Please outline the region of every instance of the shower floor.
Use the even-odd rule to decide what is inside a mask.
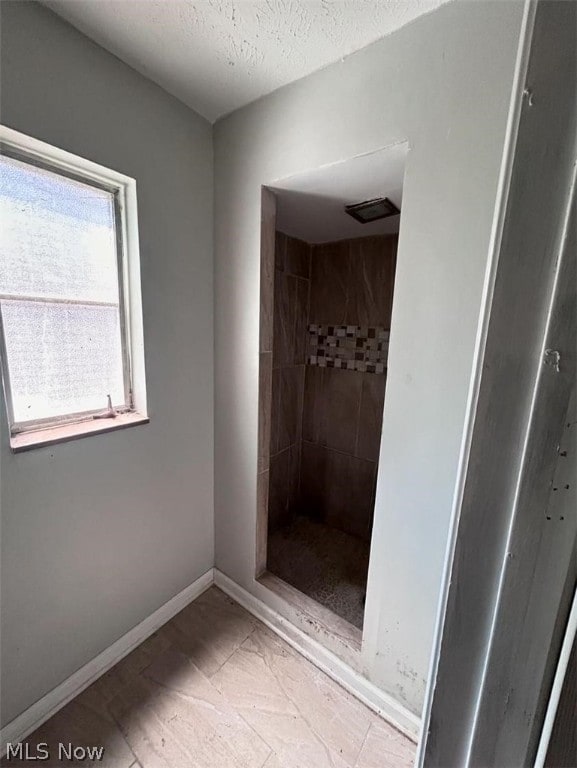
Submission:
[[[268,541],[268,570],[281,579],[318,602],[358,628],[362,630],[369,557],[369,544],[355,537],[304,516],[299,516],[289,525],[270,534]]]

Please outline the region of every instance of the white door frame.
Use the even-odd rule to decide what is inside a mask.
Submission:
[[[542,724],[543,696],[561,612],[568,610],[563,601],[571,564],[575,519],[547,519],[558,455],[576,371],[574,338],[577,326],[575,217],[576,117],[574,67],[577,4],[527,0],[500,189],[500,203],[495,219],[494,246],[487,284],[487,310],[481,329],[476,381],[472,385],[470,433],[464,444],[461,485],[456,497],[417,765],[422,766],[528,765],[534,760]],[[537,571],[546,581],[546,591],[535,577]]]

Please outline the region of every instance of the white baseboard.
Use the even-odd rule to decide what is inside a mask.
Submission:
[[[420,719],[353,669],[315,640],[307,635],[274,610],[216,569],[211,569],[152,614],[4,727],[0,733],[0,755],[4,756],[7,743],[16,743],[24,739],[173,617],[210,587],[213,583],[261,621],[290,645],[357,698],[414,741],[419,737]]]
[[[282,616],[217,569],[214,569],[214,583],[218,587],[272,630],[290,645],[371,709],[380,715],[414,742],[418,739],[421,723],[420,719],[401,704],[358,673],[339,658]]]
[[[139,645],[211,586],[214,581],[214,570],[212,568],[183,590],[80,669],[5,726],[0,733],[0,755],[4,755],[7,743],[16,743],[22,740],[47,720]]]

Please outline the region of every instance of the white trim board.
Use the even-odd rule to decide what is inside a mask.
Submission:
[[[0,734],[0,755],[5,755],[7,742],[16,743],[21,741],[51,717],[167,622],[210,587],[215,582],[212,568],[172,598],[97,656],[36,702],[4,727]]]
[[[334,654],[282,616],[217,569],[214,569],[214,584],[266,625],[292,647],[372,710],[416,743],[418,738],[421,722],[419,718],[390,696],[354,670]]]
[[[296,650],[372,710],[378,714],[413,741],[417,741],[420,728],[420,719],[407,709],[354,670],[330,651],[271,608],[215,568],[209,570],[110,646],[5,726],[0,733],[0,756],[5,755],[7,742],[16,743],[23,740],[172,618],[214,584],[262,622]]]
[[[491,316],[491,310],[499,262],[499,253],[502,241],[522,106],[522,95],[528,68],[536,8],[536,0],[525,0],[516,56],[513,82],[510,94],[508,115],[496,193],[495,205],[477,329],[464,424],[459,455],[457,478],[453,496],[450,522],[444,557],[443,569],[423,710],[423,727],[415,764],[419,768],[423,766],[438,672],[441,649],[457,542],[458,530],[476,421],[475,417],[479,400],[484,359]]]

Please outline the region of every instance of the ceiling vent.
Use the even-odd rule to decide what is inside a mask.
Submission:
[[[345,212],[351,216],[360,223],[365,224],[381,219],[400,214],[400,211],[394,203],[387,198],[378,198],[355,204],[345,206]]]

